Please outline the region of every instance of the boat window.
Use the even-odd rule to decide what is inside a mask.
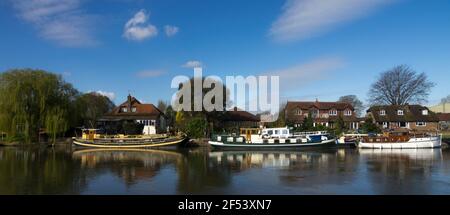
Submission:
[[[288,130],[283,130],[283,134],[288,134]]]
[[[275,134],[279,134],[279,130],[275,130]]]
[[[273,134],[273,131],[272,130],[268,130],[268,134],[271,135]]]

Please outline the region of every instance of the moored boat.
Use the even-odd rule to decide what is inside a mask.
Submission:
[[[73,137],[73,144],[84,147],[105,148],[152,148],[161,147],[176,146],[181,144],[186,140],[185,136],[181,134],[177,136],[159,135],[134,135],[130,136],[122,135],[102,135],[96,134],[97,129],[82,129],[83,136],[80,138]]]
[[[362,138],[358,145],[359,148],[384,149],[406,149],[429,148],[437,148],[441,147],[442,139],[442,135],[429,133],[417,134],[402,133],[398,134],[393,133],[389,133],[381,136],[370,137],[366,137]]]
[[[358,143],[363,137],[367,137],[369,135],[365,134],[344,134],[336,140],[336,144],[339,146],[343,146],[356,147]]]
[[[246,148],[256,149],[261,148],[265,149],[270,148],[295,148],[336,146],[335,139],[325,132],[311,132],[303,134],[294,134],[286,127],[284,128],[271,128],[267,129],[245,128],[240,128],[240,135],[216,135],[208,142],[212,147],[221,148],[227,148],[231,149]]]

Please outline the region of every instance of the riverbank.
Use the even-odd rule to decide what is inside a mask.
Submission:
[[[42,142],[38,143],[36,142],[30,143],[16,142],[18,141],[12,142],[0,142],[0,147],[17,147],[36,146],[55,146],[64,145],[64,146],[73,144],[72,143],[72,139],[70,138],[62,138],[55,141],[57,142],[53,144],[52,142]]]

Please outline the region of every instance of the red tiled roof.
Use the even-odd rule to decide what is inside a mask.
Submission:
[[[437,116],[439,120],[439,121],[444,122],[450,122],[450,113],[438,113]]]
[[[164,115],[164,113],[157,108],[157,107],[152,104],[143,104],[138,100],[134,97],[129,96],[127,101],[123,103],[115,108],[110,112],[104,115],[108,118],[117,117],[125,117],[140,116],[155,117],[159,117],[160,115]],[[128,112],[122,112],[122,108],[128,108]],[[136,112],[131,112],[133,111],[129,108],[136,108]]]
[[[244,121],[259,122],[260,120],[258,117],[246,111],[241,110],[236,107],[235,107],[231,110],[226,112],[223,121],[236,121],[240,122]]]
[[[383,106],[372,106],[367,112],[373,116],[377,122],[437,122],[438,118],[436,114],[428,109],[429,108],[419,105],[385,105]],[[398,115],[397,110],[403,110],[404,114],[402,115]],[[428,115],[421,114],[423,110],[428,110]],[[385,111],[385,115],[384,116],[380,114],[381,109]]]
[[[313,102],[306,102],[288,101],[286,105],[286,109],[288,110],[292,110],[295,108],[299,108],[303,110],[308,110],[314,108],[316,108],[320,110],[328,110],[335,109],[339,111],[341,110],[349,109],[353,111],[354,109],[352,105],[348,103],[340,102],[317,102],[319,101]]]

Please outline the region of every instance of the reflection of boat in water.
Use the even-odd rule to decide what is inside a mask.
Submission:
[[[359,149],[358,152],[361,156],[371,156],[392,157],[406,157],[410,159],[417,160],[438,160],[442,159],[442,150],[440,149],[430,148],[428,149]]]
[[[134,136],[117,135],[109,136],[96,134],[96,129],[84,129],[83,134],[81,138],[73,138],[73,143],[78,146],[96,148],[149,148],[160,147],[175,146],[179,145],[187,139],[181,135],[177,136],[157,135],[150,136],[146,135],[132,135]]]
[[[220,163],[224,162],[231,163],[240,163],[242,168],[247,168],[251,166],[264,167],[288,167],[300,162],[310,162],[314,159],[315,160],[320,160],[325,161],[330,157],[335,155],[336,151],[328,152],[312,152],[278,151],[266,151],[258,150],[256,151],[211,151],[209,154],[209,158],[216,161]]]
[[[87,149],[75,150],[72,154],[73,158],[77,158],[83,160],[81,161],[89,166],[94,166],[99,163],[105,162],[122,161],[131,161],[129,160],[141,161],[148,164],[159,163],[168,163],[182,158],[184,156],[182,154],[176,151],[163,150],[151,149],[127,149],[105,148],[96,148],[94,149]]]
[[[335,139],[328,134],[323,132],[298,133],[294,134],[287,128],[267,128],[262,130],[255,128],[240,128],[240,136],[226,135],[218,135],[212,138],[212,140],[208,142],[212,147],[220,148],[235,149],[243,148],[250,149],[257,149],[261,148],[264,149],[273,148],[275,149],[288,148],[323,147],[336,146]]]

